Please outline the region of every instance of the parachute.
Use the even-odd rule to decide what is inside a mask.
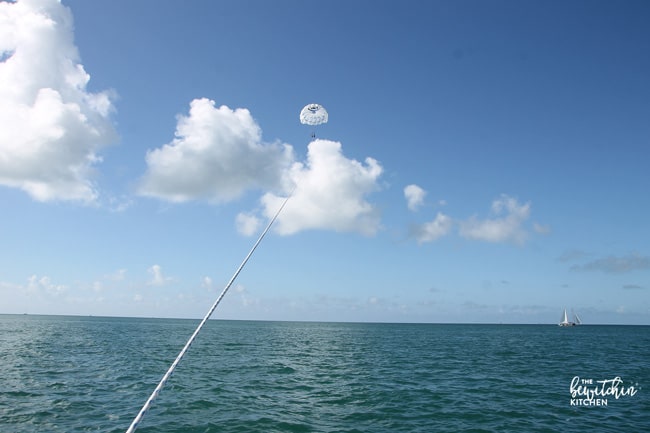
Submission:
[[[319,104],[312,103],[307,105],[301,110],[300,115],[300,122],[303,124],[314,126],[322,124],[327,123],[328,119],[328,114],[324,107]]]
[[[300,115],[300,123],[312,126],[316,126],[328,122],[328,114],[324,107],[319,104],[312,103],[307,105],[301,110]],[[315,131],[312,130],[311,137],[315,140]]]

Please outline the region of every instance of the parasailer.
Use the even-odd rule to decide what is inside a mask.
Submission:
[[[307,105],[301,110],[300,115],[300,122],[307,125],[314,126],[320,125],[328,122],[328,114],[326,110],[322,105],[313,103]],[[312,138],[315,138],[315,133],[316,132],[312,131]]]

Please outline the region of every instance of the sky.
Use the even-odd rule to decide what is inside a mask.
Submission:
[[[289,201],[212,316],[219,319],[455,323],[558,323],[565,308],[589,324],[650,324],[650,26],[650,4],[646,1],[553,0],[313,1],[287,0],[199,1],[137,0],[22,0],[0,4],[0,313],[203,318],[285,198]],[[310,102],[325,106],[330,121],[315,127],[300,124],[299,113]]]

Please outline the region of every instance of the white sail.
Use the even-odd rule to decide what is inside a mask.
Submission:
[[[568,324],[568,318],[566,309],[564,309],[563,316],[561,321],[560,324]]]
[[[573,312],[574,317],[574,321],[572,322],[568,320],[568,317],[566,307],[563,312],[562,318],[558,326],[565,327],[580,325],[582,323],[578,315],[574,313]]]

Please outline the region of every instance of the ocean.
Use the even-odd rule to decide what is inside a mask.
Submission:
[[[650,326],[584,326],[563,328],[553,325],[410,324],[235,321],[210,320],[204,328],[136,431],[141,433],[318,432],[635,432],[650,431]],[[66,432],[125,432],[129,425],[200,321],[194,320],[52,316],[0,315],[0,433]]]

